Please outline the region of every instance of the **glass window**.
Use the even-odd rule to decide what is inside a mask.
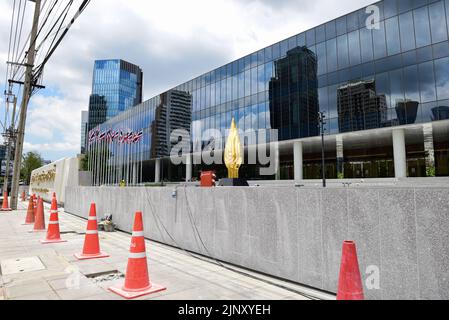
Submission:
[[[318,91],[319,97],[319,109],[320,111],[325,113],[327,118],[328,114],[328,88],[326,87],[322,88],[321,87]]]
[[[385,21],[386,34],[387,46],[388,55],[394,55],[400,53],[401,49],[400,44],[400,39],[399,32],[398,19],[396,16]]]
[[[343,34],[347,33],[346,16],[344,16],[339,18],[338,18],[336,22],[336,26],[337,36],[343,35]]]
[[[319,44],[316,47],[316,51],[318,62],[318,75],[321,75],[326,73],[327,71],[327,65],[326,60],[327,62],[326,55],[326,43],[324,42]]]
[[[272,46],[272,48],[273,60],[277,60],[281,57],[280,50],[280,45],[281,44],[277,43]]]
[[[394,16],[398,14],[397,1],[395,0],[385,0],[384,3],[384,14],[385,18],[389,18]]]
[[[288,46],[289,50],[293,49],[293,48],[297,47],[297,43],[296,36],[292,37],[291,36],[288,40]]]
[[[336,37],[336,30],[335,21],[331,21],[331,22],[326,23],[325,27],[326,31],[326,39],[328,40]]]
[[[348,31],[353,31],[358,29],[359,27],[358,14],[359,13],[355,12],[350,14],[347,16],[347,27]]]
[[[251,70],[246,70],[248,71],[245,71],[244,80],[245,78],[245,97],[251,95]]]
[[[273,63],[268,63],[266,64],[265,65],[265,90],[268,91],[269,89],[269,84],[273,76],[273,72],[274,66],[273,68]]]
[[[430,26],[429,27],[428,11],[427,7],[424,7],[413,11],[414,15],[414,21],[416,41],[417,48],[429,45],[431,43]]]
[[[437,95],[439,100],[448,99],[449,99],[449,57],[446,57],[446,58],[435,60],[435,71],[436,83]]]
[[[408,12],[399,16],[400,34],[402,49],[403,52],[415,49],[416,45],[415,44],[414,27],[413,22],[413,16],[412,12]]]
[[[345,68],[349,66],[348,44],[348,42],[347,35],[342,35],[337,38],[337,44],[338,60],[338,64],[339,68]]]
[[[375,59],[379,59],[385,57],[386,55],[386,47],[385,32],[385,28],[383,20],[379,25],[380,25],[379,29],[374,29],[372,30],[373,36],[374,56]]]
[[[377,95],[385,95],[386,99],[387,107],[389,108],[391,107],[390,94],[390,84],[388,71],[384,73],[379,74],[375,76],[376,91]]]
[[[401,69],[390,72],[390,91],[391,97],[392,107],[396,107],[397,103],[404,100],[404,96],[402,74],[402,69]]]
[[[338,101],[337,96],[338,90],[338,86],[336,85],[332,86],[330,86],[328,92],[328,114],[329,112],[328,119],[329,119],[338,117],[338,113],[337,109]]]
[[[307,46],[311,46],[315,45],[315,29],[311,29],[313,30],[308,30],[306,33],[306,44]]]
[[[238,97],[239,99],[244,97],[245,95],[245,81],[244,72],[238,74]],[[218,99],[217,102],[219,101]]]
[[[287,53],[288,49],[288,40],[283,40],[285,41],[282,41],[280,45],[281,49],[281,57],[285,57]]]
[[[302,33],[298,35],[297,38],[297,42],[298,46],[304,46],[306,45],[305,34],[306,33]]]
[[[433,57],[436,59],[444,57],[449,56],[449,44],[446,40],[446,42],[443,42],[433,45]]]
[[[320,43],[325,41],[326,40],[325,25],[321,25],[316,28],[316,33],[315,31],[316,37],[316,43]]]
[[[337,70],[337,56],[336,39],[331,39],[326,42],[327,57],[328,67],[328,72],[332,72],[336,70]]]
[[[436,96],[435,81],[433,67],[433,63],[434,62],[431,61],[418,65],[418,70],[419,82],[421,101],[423,103],[434,101],[436,100]]]
[[[257,85],[258,89],[256,90],[259,92],[261,92],[265,91],[265,65],[259,65],[257,69]]]
[[[266,48],[265,49],[265,62],[268,62],[272,60],[273,58],[272,52],[272,48],[271,46]]]
[[[349,57],[350,64],[352,65],[356,65],[361,63],[360,50],[360,46],[359,31],[358,30],[352,32],[348,34]]]
[[[436,43],[447,40],[447,28],[445,22],[445,16],[444,5],[443,1],[440,1],[429,5],[429,15],[431,27],[432,43]]]
[[[362,62],[366,62],[374,60],[373,59],[373,51],[372,46],[373,48],[372,39],[372,35],[371,30],[370,30],[366,28],[362,28],[364,29],[360,29],[360,42],[362,58]]]
[[[251,71],[251,94],[256,94],[258,89],[257,76],[258,76],[257,72],[257,68],[252,68]]]
[[[448,29],[448,33],[449,31],[449,0],[447,0],[445,1],[446,13],[446,21]]]

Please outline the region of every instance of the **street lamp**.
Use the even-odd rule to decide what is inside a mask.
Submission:
[[[321,139],[322,145],[321,144],[322,154],[322,174],[323,188],[326,188],[326,179],[325,160],[325,150],[324,145],[325,147],[324,141],[325,127],[324,127],[326,123],[325,120],[326,117],[324,113],[323,112],[319,112],[318,114],[319,126],[321,135]]]

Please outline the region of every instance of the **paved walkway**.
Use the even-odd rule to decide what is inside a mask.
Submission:
[[[69,240],[65,243],[44,245],[38,241],[45,237],[45,233],[30,233],[32,226],[22,225],[25,219],[27,203],[20,203],[18,211],[7,213],[0,212],[0,261],[3,267],[0,271],[0,299],[58,299],[71,300],[86,299],[90,300],[123,299],[106,289],[113,284],[123,283],[124,278],[116,278],[125,273],[131,236],[123,232],[108,233],[100,232],[101,249],[112,256],[108,258],[93,260],[79,261],[72,255],[82,250],[86,220],[64,213],[62,208],[59,215],[63,240]],[[274,299],[305,300],[307,296],[296,292],[314,294],[311,290],[246,271],[250,276],[231,271],[205,259],[193,256],[183,251],[151,241],[146,241],[150,276],[153,282],[166,286],[167,290],[159,293],[139,298],[144,299],[199,300],[204,299],[267,300]],[[48,221],[49,208],[46,204],[46,221]],[[287,290],[271,283],[287,287],[292,290]],[[101,279],[110,275],[112,279]]]

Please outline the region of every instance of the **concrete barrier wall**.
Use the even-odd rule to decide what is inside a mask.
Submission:
[[[63,204],[65,201],[65,188],[68,186],[78,186],[79,174],[79,159],[75,157],[73,158],[65,158],[54,162],[34,170],[31,175],[30,194],[35,194],[43,198],[45,201],[50,202],[54,191],[57,194],[58,202]],[[35,179],[37,176],[47,174],[49,178],[41,179]]]
[[[146,237],[221,260],[331,292],[336,292],[341,255],[342,242],[349,239],[357,242],[360,266],[367,299],[449,299],[449,188],[349,188],[331,189],[283,187],[263,188],[206,188],[178,187],[176,199],[172,197],[173,188],[150,188],[68,187],[66,191],[65,211],[87,218],[90,202],[96,202],[98,216],[113,214],[113,219],[123,231],[131,231],[134,211],[143,210]],[[367,288],[367,280],[374,280],[376,268],[380,271],[380,289]]]

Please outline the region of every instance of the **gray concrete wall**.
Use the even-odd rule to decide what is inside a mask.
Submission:
[[[114,220],[122,230],[130,232],[135,210],[143,211],[146,237],[235,264],[331,292],[336,292],[341,255],[342,241],[355,240],[358,247],[359,261],[367,299],[449,299],[449,187],[408,188],[402,187],[328,188],[330,189],[284,187],[214,188],[178,187],[176,199],[171,197],[174,187],[160,188],[67,187],[65,211],[87,218],[90,202],[96,202],[99,217],[112,213]],[[368,277],[366,271],[368,266],[377,266],[380,271],[380,290],[368,290],[365,283]]]

